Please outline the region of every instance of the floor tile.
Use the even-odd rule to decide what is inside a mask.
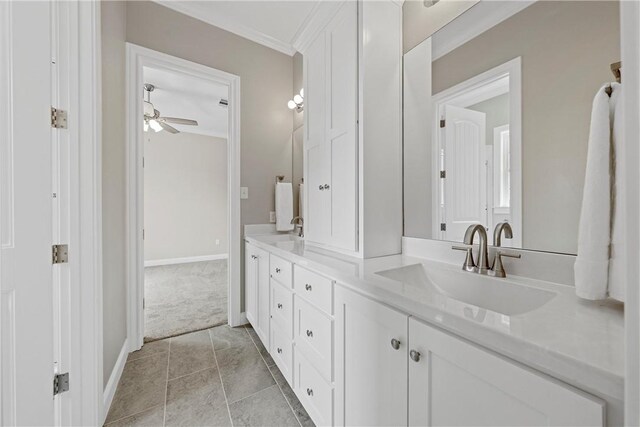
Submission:
[[[135,415],[127,417],[109,424],[105,427],[157,427],[163,425],[164,409],[164,405],[159,405]]]
[[[127,362],[118,386],[107,418],[107,423],[138,413],[164,403],[167,377],[168,352],[155,355]]]
[[[222,425],[231,425],[223,389],[217,369],[212,368],[169,381],[168,386],[166,408],[166,426]]]
[[[275,384],[275,381],[259,353],[253,344],[242,349],[230,348],[216,352],[216,355],[223,383],[229,404],[262,390]]]
[[[232,348],[241,348],[253,345],[252,341],[244,327],[238,327],[232,328],[227,325],[223,325],[209,329],[215,352]]]
[[[152,342],[145,343],[141,349],[133,352],[128,355],[128,361],[139,359],[145,357],[156,354],[165,353],[169,351],[169,340],[168,339],[164,340],[160,340]]]
[[[305,409],[298,399],[293,390],[286,380],[277,366],[273,366],[268,369],[270,369],[276,381],[298,420],[303,427],[315,427],[314,423]]]
[[[281,392],[278,386],[275,385],[230,405],[230,411],[234,426],[299,426],[298,422]]]
[[[208,332],[204,330],[172,338],[171,341],[169,359],[169,379],[175,378],[208,368],[215,367],[216,363],[210,337]]]
[[[259,351],[265,361],[266,365],[270,367],[275,365],[275,362],[270,355],[268,351],[265,347],[262,341],[257,334],[253,328],[249,326],[246,328]]]

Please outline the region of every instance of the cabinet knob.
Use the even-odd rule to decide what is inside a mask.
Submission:
[[[330,188],[331,187],[327,184],[324,184],[323,188],[325,189],[325,190]]]
[[[280,273],[281,269],[280,268],[276,268],[275,271],[276,273]]]
[[[256,255],[251,255],[252,259],[255,259],[253,260],[257,259],[257,256]]]
[[[410,358],[415,362],[419,362],[421,357],[421,353],[415,350],[411,350],[409,354]]]
[[[282,309],[282,304],[280,303],[278,303],[277,306],[278,309]]]
[[[323,185],[319,185],[319,189],[320,191],[324,190],[324,189]]]
[[[281,348],[277,348],[277,351],[280,355],[282,353],[282,349]]]
[[[313,332],[310,330],[306,330],[306,335],[309,337],[313,337]]]
[[[391,340],[391,345],[394,350],[398,350],[400,347],[400,341],[394,338],[394,339]]]
[[[305,288],[307,291],[311,291],[312,290],[312,286],[309,284],[305,284]]]
[[[313,390],[309,388],[308,387],[306,391],[309,396],[313,396]]]

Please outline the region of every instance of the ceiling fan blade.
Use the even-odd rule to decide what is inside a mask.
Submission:
[[[161,117],[160,120],[165,122],[183,125],[190,125],[197,126],[198,122],[195,120],[186,119],[182,118],[168,117]]]
[[[173,127],[162,121],[158,121],[158,122],[163,129],[173,134],[175,134],[179,133],[179,131]]]

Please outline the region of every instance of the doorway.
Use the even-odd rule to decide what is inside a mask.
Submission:
[[[206,328],[224,323],[234,326],[244,323],[240,298],[240,223],[239,188],[240,77],[205,66],[127,43],[127,115],[129,147],[128,183],[129,197],[128,203],[129,287],[128,334],[131,351],[139,349],[144,342]]]
[[[175,72],[152,67],[143,67],[144,122],[143,127],[144,234],[144,341],[149,342],[228,323],[228,249],[227,192],[228,86]]]

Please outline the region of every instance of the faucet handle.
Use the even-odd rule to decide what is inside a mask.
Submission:
[[[453,245],[452,248],[453,250],[466,251],[466,257],[462,269],[466,271],[475,271],[476,267],[473,257],[473,251],[472,253],[473,246],[470,245],[458,246]]]
[[[506,278],[506,273],[502,261],[502,256],[521,259],[522,255],[518,253],[512,253],[498,250],[495,255],[494,262],[490,272],[492,276],[502,278]]]

